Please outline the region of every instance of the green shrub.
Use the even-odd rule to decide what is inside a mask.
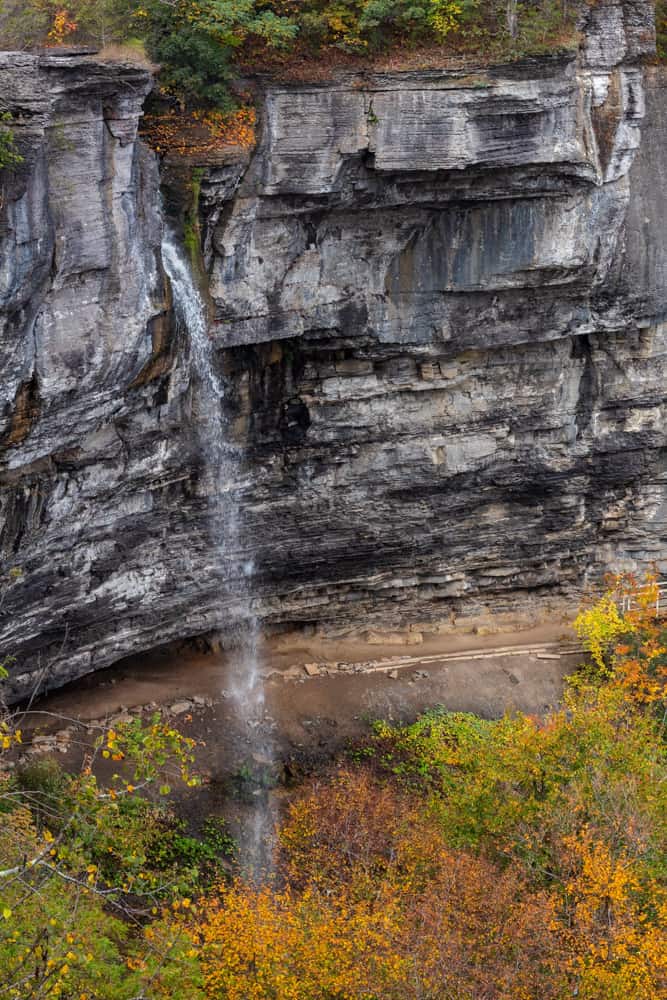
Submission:
[[[27,761],[16,769],[15,784],[25,802],[29,804],[38,830],[47,825],[53,829],[59,829],[62,824],[61,820],[67,813],[70,804],[67,792],[67,778],[59,764],[51,758],[45,757]]]
[[[0,149],[0,171],[13,168],[19,165],[23,162],[23,158],[18,151],[16,145],[14,132],[11,126],[12,118],[11,114],[7,112],[0,115]]]
[[[193,26],[183,26],[174,30],[166,24],[162,30],[156,25],[147,40],[147,48],[150,56],[162,65],[161,83],[166,90],[178,95],[186,103],[204,102],[228,111],[234,106],[228,86],[233,74],[230,62],[230,53],[228,49],[220,45],[208,34]]]
[[[51,25],[48,11],[45,5],[29,0],[0,0],[0,32],[1,48],[9,50],[20,50],[31,47],[45,38]]]
[[[261,10],[255,0],[203,0],[197,6],[195,15],[191,4],[183,0],[172,5],[156,0],[149,0],[142,7],[137,22],[143,25],[148,54],[162,66],[160,81],[165,90],[178,96],[183,103],[212,105],[224,110],[231,110],[236,104],[230,93],[230,82],[234,75],[232,61],[235,50],[251,35],[274,47],[287,44],[296,34],[296,25],[288,18],[280,17],[265,4]]]
[[[298,57],[316,58],[332,49],[360,55],[420,46],[443,46],[443,59],[452,53],[495,60],[510,59],[576,45],[576,22],[583,0],[427,0],[68,0],[0,0],[0,36],[5,47],[24,48],[49,42],[93,43],[102,46],[122,44],[139,37],[144,43],[149,56],[161,66],[161,91],[176,98],[184,108],[202,105],[228,111],[237,105],[232,91],[239,63],[259,69],[283,50],[295,49]],[[658,0],[658,49],[664,55],[667,50],[666,0]]]

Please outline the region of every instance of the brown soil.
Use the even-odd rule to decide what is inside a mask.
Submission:
[[[238,70],[250,78],[265,76],[276,81],[290,83],[325,83],[342,74],[358,74],[436,70],[459,73],[543,55],[559,56],[576,48],[580,38],[572,24],[566,24],[557,30],[553,30],[540,43],[534,42],[530,51],[523,51],[499,26],[479,27],[476,32],[462,30],[452,35],[444,42],[407,42],[396,39],[393,45],[380,52],[351,53],[332,45],[326,45],[316,52],[299,43],[285,52],[256,45],[248,45],[238,56]]]
[[[439,704],[493,718],[512,708],[540,714],[559,699],[563,677],[582,657],[573,651],[573,638],[561,624],[551,623],[513,634],[427,635],[420,644],[397,644],[405,636],[376,634],[373,643],[356,638],[328,639],[295,635],[275,637],[264,642],[259,653],[274,741],[281,755],[299,749],[336,751],[348,738],[356,738],[366,732],[368,718],[411,718],[428,706]],[[84,722],[111,718],[121,712],[167,708],[177,702],[192,701],[193,734],[208,741],[205,760],[215,773],[229,770],[228,759],[237,758],[239,745],[244,743],[247,735],[240,733],[226,692],[234,665],[234,652],[203,653],[187,649],[166,648],[121,661],[112,668],[86,677],[39,701],[28,721],[51,729],[63,723],[48,723],[49,715],[36,716],[37,711]]]
[[[297,636],[274,637],[261,647],[266,705],[263,721],[254,729],[240,719],[227,690],[234,667],[234,653],[166,649],[126,659],[110,669],[87,677],[41,700],[21,722],[24,733],[24,752],[35,753],[30,741],[37,734],[39,751],[53,754],[68,768],[77,769],[100,724],[123,713],[149,715],[159,707],[172,717],[176,726],[199,742],[196,766],[205,779],[203,788],[177,792],[178,810],[196,825],[208,814],[224,815],[241,844],[250,841],[258,810],[276,816],[288,785],[330,762],[347,746],[368,736],[372,719],[412,720],[424,709],[438,705],[495,718],[510,709],[541,715],[559,701],[564,676],[575,668],[582,658],[562,624],[553,623],[510,634],[430,635],[419,644],[398,644],[398,634],[385,644],[350,638],[335,640]],[[270,748],[268,757],[257,755],[258,736]],[[262,785],[267,779],[280,785],[271,793]],[[108,765],[100,761],[101,777]]]

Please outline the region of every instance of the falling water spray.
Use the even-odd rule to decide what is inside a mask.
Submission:
[[[248,760],[251,768],[258,763],[270,774],[272,759],[272,746],[266,720],[264,684],[258,652],[259,624],[253,609],[253,563],[243,557],[238,489],[242,476],[242,453],[229,439],[224,414],[225,382],[216,369],[212,342],[209,336],[206,307],[193,279],[189,264],[173,233],[166,227],[162,249],[164,266],[172,286],[175,316],[188,334],[191,352],[192,369],[199,381],[202,400],[199,435],[206,475],[210,480],[208,490],[212,500],[209,522],[210,537],[217,563],[222,567],[223,585],[228,593],[231,610],[225,612],[224,629],[231,639],[233,664],[226,694],[240,725],[244,730]],[[268,873],[273,825],[273,819],[268,798],[259,787],[249,829],[242,845],[242,860],[249,875],[256,877]]]

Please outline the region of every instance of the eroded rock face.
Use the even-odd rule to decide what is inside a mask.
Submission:
[[[25,162],[13,173],[2,177],[3,208],[0,217],[0,432],[2,579],[2,655],[16,655],[14,689],[21,694],[31,687],[36,671],[55,683],[85,672],[124,648],[123,634],[139,631],[145,620],[132,620],[132,608],[145,609],[155,625],[156,600],[167,572],[156,556],[163,529],[155,498],[181,475],[181,460],[188,438],[177,439],[185,422],[174,400],[183,397],[183,384],[172,391],[168,374],[175,353],[160,257],[159,179],[155,159],[137,143],[138,119],[152,80],[142,69],[100,64],[83,59],[10,54],[0,56],[1,103],[14,113],[17,142]]]
[[[208,169],[202,183],[202,241],[212,300],[212,332],[229,388],[226,419],[230,441],[246,450],[237,489],[244,556],[253,563],[256,610],[267,624],[314,623],[329,628],[372,622],[386,627],[566,597],[609,566],[641,565],[665,555],[664,381],[666,372],[665,75],[638,65],[652,45],[650,4],[628,0],[594,5],[579,54],[464,74],[420,73],[341,78],[329,85],[268,88],[260,141],[251,160]],[[209,511],[220,510],[197,436],[202,398],[192,378],[186,339],[173,327],[160,262],[156,165],[134,138],[147,78],[136,70],[102,67],[93,62],[11,55],[0,66],[10,107],[18,110],[25,164],[6,189],[1,224],[0,300],[3,392],[1,540],[5,572],[0,649],[17,657],[12,691],[25,694],[41,671],[53,685],[165,640],[227,627],[234,617],[235,588],[209,539]]]
[[[664,155],[664,79],[659,70],[641,70],[636,61],[652,44],[648,5],[611,3],[593,7],[580,54],[464,75],[428,73],[341,79],[335,86],[273,88],[266,98],[261,145],[224,213],[220,213],[215,176],[204,190],[205,208],[217,207],[206,238],[218,343],[237,347],[237,371],[246,371],[246,414],[254,475],[246,506],[246,536],[259,539],[270,522],[272,546],[258,553],[258,575],[273,619],[341,623],[372,619],[409,621],[486,608],[507,609],[549,594],[572,594],[606,568],[641,565],[664,556],[663,393],[665,344]]]
[[[269,618],[341,624],[363,620],[405,622],[486,608],[500,610],[559,593],[571,594],[609,567],[640,566],[664,556],[662,389],[665,345],[664,128],[664,77],[637,63],[652,45],[652,12],[647,4],[607,3],[592,9],[579,54],[464,74],[421,73],[340,78],[334,86],[271,87],[266,95],[261,144],[222,213],[218,192],[224,176],[213,174],[203,188],[210,287],[216,305],[214,336],[235,355],[253,475],[246,499],[246,536],[255,539],[257,574]],[[261,545],[268,522],[272,545]]]
[[[429,73],[347,80],[335,86],[270,90],[266,97],[262,143],[238,190],[229,219],[215,225],[210,243],[211,291],[217,303],[217,334],[225,344],[270,340],[321,330],[368,335],[384,343],[440,343],[458,347],[560,337],[564,331],[593,331],[596,292],[607,284],[609,268],[618,255],[629,191],[627,174],[640,142],[644,105],[642,72],[634,66],[593,67],[575,56],[457,76]],[[536,300],[525,310],[526,295]]]

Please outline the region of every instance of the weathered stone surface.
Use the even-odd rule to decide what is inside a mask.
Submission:
[[[2,654],[16,654],[14,690],[22,694],[39,678],[56,684],[111,660],[133,643],[148,622],[153,637],[162,587],[171,587],[170,571],[158,557],[165,524],[161,523],[159,499],[182,477],[187,438],[175,431],[185,422],[177,405],[190,376],[168,373],[175,335],[168,330],[167,302],[160,259],[161,224],[156,163],[135,140],[143,99],[153,84],[149,75],[136,67],[100,64],[84,59],[5,53],[0,56],[0,105],[14,113],[17,141],[25,162],[12,174],[3,176],[0,221],[0,505]]]
[[[395,630],[399,625],[521,608],[569,596],[605,568],[664,559],[667,533],[664,382],[667,369],[665,73],[637,65],[651,43],[649,3],[600,1],[592,9],[581,53],[461,75],[430,73],[341,78],[331,85],[268,89],[260,144],[249,165],[241,160],[213,167],[202,182],[202,239],[214,310],[212,330],[229,386],[226,419],[230,443],[246,449],[237,484],[242,554],[254,567],[255,610],[265,622]],[[135,69],[12,54],[0,58],[2,104],[19,111],[19,139],[27,162],[5,186],[0,223],[0,379],[3,388],[0,523],[3,566],[0,651],[17,656],[12,692],[23,694],[41,677],[54,685],[175,637],[227,630],[238,598],[207,532],[217,476],[207,473],[197,438],[203,397],[192,377],[186,340],[171,322],[159,255],[160,227],[155,163],[134,139],[146,77]]]
[[[227,214],[211,218],[206,242],[220,343],[230,345],[292,337],[312,330],[347,331],[356,326],[386,343],[454,341],[460,345],[517,341],[516,296],[505,295],[489,310],[489,293],[540,288],[540,297],[521,318],[525,337],[558,337],[566,330],[591,331],[591,295],[606,282],[610,263],[617,255],[628,198],[627,174],[639,144],[644,102],[641,70],[632,65],[591,66],[575,55],[469,74],[445,75],[432,72],[348,79],[331,86],[272,88],[266,96],[261,144]],[[488,293],[474,302],[460,293]]]
[[[247,430],[253,471],[246,495],[246,537],[252,538],[267,619],[333,623],[411,621],[421,612],[445,619],[452,611],[503,610],[555,594],[572,594],[607,567],[637,566],[664,557],[663,393],[665,344],[665,209],[664,74],[635,65],[653,39],[648,5],[611,3],[594,7],[579,57],[503,67],[467,77],[427,73],[340,80],[334,87],[272,88],[267,96],[262,142],[228,209],[209,226],[207,244],[219,345],[233,345],[238,407]],[[271,546],[261,544],[270,523]]]

